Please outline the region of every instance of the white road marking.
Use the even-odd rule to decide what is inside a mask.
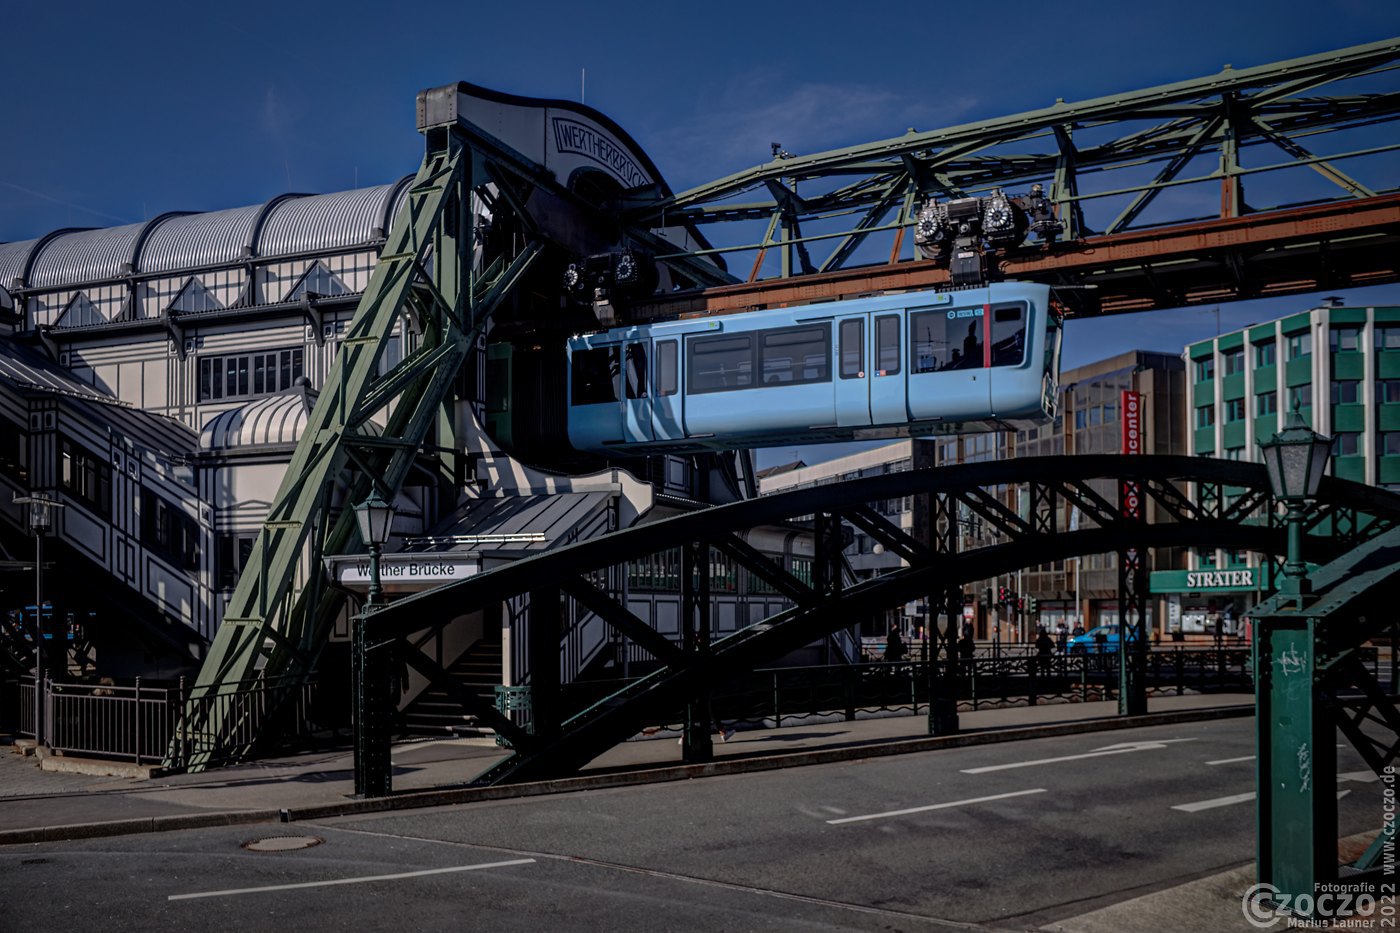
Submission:
[[[1241,803],[1254,800],[1256,796],[1254,792],[1240,794],[1172,806],[1171,809],[1186,812],[1194,812]]]
[[[1241,757],[1215,760],[1205,762],[1206,765],[1211,766],[1226,764],[1236,763],[1255,760],[1255,755]]]
[[[535,859],[527,858],[505,861],[374,876],[370,876],[268,886],[173,895],[168,896],[167,900],[172,901],[275,891],[394,880],[528,864],[535,863]]]
[[[829,820],[828,824],[840,824],[899,816],[960,806],[1047,792],[1046,788],[1039,788],[983,797],[968,799],[893,811]]]
[[[1194,812],[1246,802],[1254,800],[1256,796],[1255,792],[1241,794],[1173,806],[1170,809],[1186,812]],[[1342,790],[1337,792],[1337,798],[1339,799],[1349,794],[1351,790]]]
[[[1112,755],[1147,750],[1164,748],[1170,743],[1193,741],[1195,738],[1182,738],[1148,741],[1123,743],[1102,747],[1087,753],[1003,764],[962,770],[966,774],[978,774],[1011,769]]]

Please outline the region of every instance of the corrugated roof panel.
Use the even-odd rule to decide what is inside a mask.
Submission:
[[[0,287],[8,288],[13,280],[21,274],[27,256],[38,239],[6,243],[0,243]]]
[[[281,256],[310,251],[356,246],[369,243],[375,239],[374,230],[380,226],[393,185],[382,186],[288,200],[273,208],[264,225],[257,246],[257,254],[261,257]]]
[[[130,260],[133,244],[145,224],[141,223],[110,228],[74,232],[58,236],[44,246],[35,260],[29,283],[30,287],[47,287],[114,278],[122,272],[122,266]]]
[[[138,272],[155,273],[191,269],[234,262],[242,258],[245,248],[252,245],[253,228],[263,205],[173,217],[163,222],[152,231],[143,246],[137,264]]]

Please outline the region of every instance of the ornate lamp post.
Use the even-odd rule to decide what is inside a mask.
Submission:
[[[389,694],[384,645],[370,645],[367,628],[367,617],[372,609],[377,608],[382,598],[380,563],[382,545],[388,541],[395,513],[394,507],[375,491],[355,507],[359,532],[368,549],[370,584],[365,605],[353,621],[352,650],[352,672],[355,692],[354,741],[355,795],[362,797],[387,796],[391,791],[392,773],[389,750]]]
[[[1291,599],[1298,608],[1302,608],[1303,599],[1311,590],[1302,556],[1303,526],[1307,500],[1315,498],[1320,481],[1326,470],[1334,438],[1320,435],[1311,430],[1295,407],[1288,417],[1283,429],[1266,442],[1259,443],[1274,495],[1288,507],[1286,519],[1288,527],[1287,558],[1284,568],[1285,579],[1279,589],[1280,594]]]
[[[42,547],[43,537],[52,526],[52,514],[54,509],[63,508],[63,504],[39,494],[25,497],[16,497],[13,503],[28,506],[28,524],[35,537],[35,656],[34,735],[36,747],[43,744],[43,692],[44,672],[43,668],[42,581],[42,568],[43,564]]]

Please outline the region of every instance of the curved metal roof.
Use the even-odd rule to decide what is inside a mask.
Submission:
[[[388,201],[397,185],[382,185],[376,187],[288,200],[276,206],[266,220],[259,240],[257,253],[261,257],[272,257],[324,249],[356,246],[369,243],[383,236],[382,223]]]
[[[131,262],[133,249],[146,223],[137,223],[118,227],[71,232],[56,237],[44,245],[35,259],[26,285],[30,287],[48,287],[113,278],[123,273],[123,264]]]
[[[155,273],[224,264],[240,260],[254,245],[252,241],[256,220],[263,206],[253,206],[172,217],[159,224],[149,235],[138,258],[137,271],[144,273]]]
[[[304,384],[277,394],[253,400],[239,407],[223,412],[206,423],[200,433],[199,449],[206,451],[231,450],[243,448],[296,444],[306,425],[317,395]],[[361,428],[368,433],[380,435],[383,429],[373,422],[366,422]]]
[[[8,287],[11,282],[22,275],[26,259],[32,249],[40,241],[37,239],[7,243],[0,243],[0,286]]]

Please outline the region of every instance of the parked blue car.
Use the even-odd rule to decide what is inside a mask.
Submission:
[[[1114,625],[1096,627],[1080,635],[1070,638],[1067,644],[1067,653],[1072,654],[1078,654],[1117,653],[1119,646],[1119,627]],[[1099,638],[1102,633],[1103,639]]]

